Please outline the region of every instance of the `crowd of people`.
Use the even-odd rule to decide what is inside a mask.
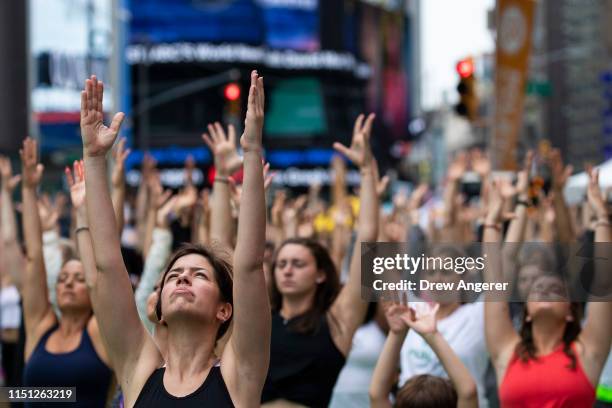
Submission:
[[[76,387],[76,407],[436,407],[573,407],[612,406],[612,364],[609,360],[612,336],[612,302],[577,302],[569,298],[546,249],[526,254],[522,243],[610,242],[611,226],[607,196],[600,190],[597,170],[588,168],[589,184],[585,200],[575,208],[564,202],[563,189],[571,171],[557,150],[527,154],[514,183],[494,177],[488,157],[480,151],[460,152],[451,161],[443,187],[416,186],[411,192],[390,193],[389,177],[381,176],[370,144],[374,114],[356,118],[350,146],[334,143],[338,154],[330,164],[334,176],[327,200],[318,185],[311,185],[307,194],[291,196],[290,191],[272,189],[274,175],[266,163],[262,139],[265,101],[263,77],[252,71],[244,130],[238,142],[235,127],[212,123],[201,138],[213,155],[215,172],[212,188],[199,191],[193,180],[194,162],[186,160],[184,186],[178,191],[164,190],[155,161],[147,155],[143,161],[141,182],[134,193],[125,186],[124,163],[130,152],[119,135],[124,115],[118,112],[107,127],[104,123],[103,84],[94,76],[86,80],[81,96],[81,132],[84,156],[65,170],[67,193],[50,196],[39,193],[43,171],[36,140],[25,139],[20,153],[21,173],[14,176],[10,159],[1,157],[0,336],[2,350],[0,383],[10,387]],[[483,298],[465,300],[458,291],[435,302],[427,293],[399,292],[395,298],[370,303],[362,292],[362,246],[363,242],[407,242],[416,255],[438,243],[434,256],[461,256],[461,245],[477,242],[502,248],[501,256],[486,256],[485,280],[497,281],[510,269],[519,276],[515,289],[525,302],[509,302]],[[479,191],[468,197],[460,186],[467,171],[479,174]],[[360,171],[359,187],[350,192],[346,182],[347,162]],[[453,271],[436,270],[427,275],[432,282],[459,279]],[[547,187],[533,182],[544,165],[552,175]],[[556,301],[542,300],[542,292],[556,289],[560,296]],[[21,184],[21,203],[15,201],[17,185]]]

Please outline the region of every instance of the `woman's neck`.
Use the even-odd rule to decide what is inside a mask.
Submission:
[[[89,321],[91,317],[91,311],[61,311],[62,315],[59,321],[59,325],[58,329],[63,337],[68,337],[77,333],[79,333],[86,328]]]
[[[539,320],[532,324],[532,330],[533,342],[539,355],[545,355],[552,352],[562,343],[566,325],[566,322],[553,321],[548,319],[546,320]]]
[[[211,325],[195,325],[189,322],[183,322],[175,324],[167,329],[167,338],[165,358],[167,370],[171,376],[177,376],[182,380],[191,376],[197,375],[209,369],[214,362],[215,358],[214,351],[217,329]]]
[[[285,319],[291,319],[297,316],[303,315],[311,309],[313,305],[314,298],[315,292],[304,295],[300,296],[283,296],[281,309],[279,314]]]

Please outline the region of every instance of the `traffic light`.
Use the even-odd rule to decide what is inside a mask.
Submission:
[[[223,97],[225,101],[224,112],[224,118],[223,118],[226,123],[230,123],[236,126],[239,122],[239,118],[241,115],[241,88],[239,84],[231,82],[225,85],[223,89]]]
[[[230,83],[225,86],[224,91],[224,97],[229,101],[235,101],[239,100],[241,94],[241,90],[239,85],[235,83]]]
[[[459,61],[456,66],[457,73],[459,74],[460,78],[457,88],[459,95],[459,103],[455,106],[455,110],[458,115],[466,117],[468,120],[472,121],[476,119],[478,115],[478,98],[476,94],[476,80],[474,74],[474,64],[472,58],[466,58],[466,59]]]

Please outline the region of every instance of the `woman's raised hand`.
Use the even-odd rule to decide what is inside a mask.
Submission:
[[[361,169],[367,168],[373,164],[373,157],[370,144],[372,125],[376,115],[372,113],[367,116],[367,120],[363,114],[359,115],[355,122],[351,144],[348,148],[339,142],[335,142],[333,146],[337,151],[347,157],[353,164]]]
[[[86,157],[104,156],[111,148],[118,134],[122,122],[125,116],[123,112],[118,112],[114,117],[109,127],[105,126],[103,122],[104,117],[103,108],[103,91],[104,87],[102,81],[99,81],[94,74],[90,79],[85,80],[85,88],[81,93],[81,118],[80,122],[84,153]]]

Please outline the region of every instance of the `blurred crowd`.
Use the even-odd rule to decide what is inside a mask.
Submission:
[[[210,124],[201,139],[214,156],[215,176],[211,184],[198,189],[192,178],[196,165],[192,158],[185,162],[183,187],[177,190],[164,189],[154,158],[146,155],[141,165],[142,177],[137,189],[126,187],[124,163],[130,152],[119,133],[123,114],[117,114],[108,127],[103,124],[102,85],[94,76],[86,81],[81,102],[83,158],[65,169],[67,191],[41,192],[39,186],[43,173],[36,141],[26,138],[19,158],[1,157],[0,336],[2,350],[0,386],[76,386],[77,402],[69,406],[143,406],[398,407],[571,407],[612,406],[612,363],[608,360],[612,336],[612,303],[568,300],[564,283],[555,276],[555,258],[545,248],[529,252],[522,243],[610,242],[608,193],[600,191],[597,169],[587,168],[590,181],[583,203],[568,206],[562,191],[573,169],[564,164],[559,150],[528,152],[516,174],[496,174],[486,153],[476,148],[452,156],[443,185],[419,184],[409,190],[390,185],[389,177],[381,175],[369,144],[375,115],[360,115],[355,122],[351,145],[333,144],[338,153],[329,165],[334,178],[328,190],[312,184],[303,195],[278,187],[263,152],[262,133],[264,102],[263,79],[253,72],[243,136],[232,125]],[[465,301],[458,293],[434,304],[425,293],[403,293],[393,300],[367,303],[361,296],[361,242],[407,242],[416,255],[439,243],[434,256],[462,256],[461,245],[480,242],[507,248],[500,257],[488,256],[487,280],[496,280],[496,273],[511,269],[518,276],[515,288],[526,302]],[[347,166],[357,167],[362,178],[358,188],[349,189],[346,182]],[[559,301],[538,301],[536,292],[559,287]],[[452,271],[435,271],[428,279],[435,281],[459,279]]]

